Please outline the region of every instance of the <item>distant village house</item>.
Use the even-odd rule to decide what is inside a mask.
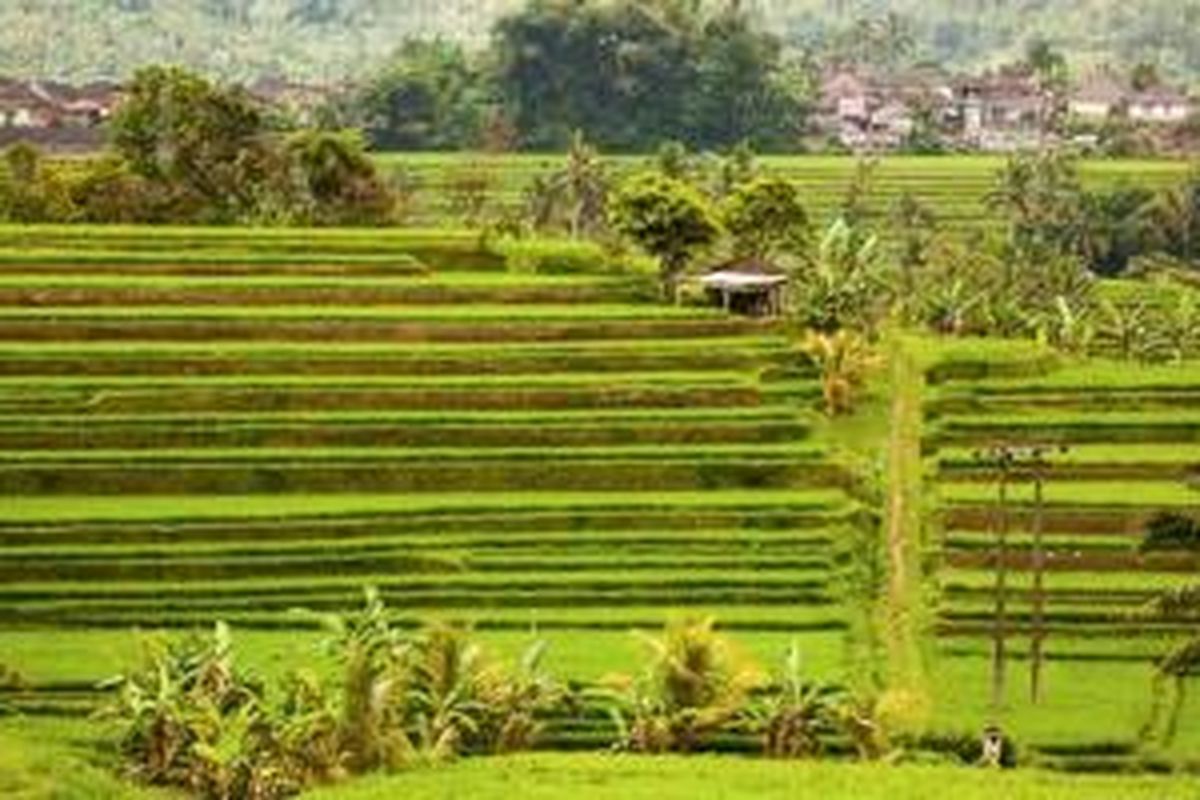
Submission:
[[[1114,117],[1123,117],[1132,122],[1148,124],[1178,124],[1187,121],[1195,110],[1195,104],[1185,92],[1168,86],[1155,86],[1138,89],[1108,70],[1099,70],[1086,77],[1071,94],[1068,105],[1070,114],[1078,119],[1095,122],[1103,122]]]
[[[120,88],[116,83],[96,82],[80,86],[48,81],[26,81],[0,78],[0,147],[24,141],[55,151],[91,150],[100,146],[103,140],[102,127],[114,110],[120,98]]]

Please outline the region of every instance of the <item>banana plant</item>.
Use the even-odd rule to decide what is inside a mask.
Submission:
[[[1200,303],[1197,303],[1195,292],[1187,291],[1180,291],[1177,300],[1163,311],[1158,330],[1158,334],[1170,358],[1178,363],[1200,354]]]
[[[544,671],[543,663],[548,643],[539,639],[525,649],[511,674],[497,666],[487,669],[482,676],[481,695],[486,712],[482,727],[483,746],[491,753],[508,753],[531,748],[543,728],[539,716],[556,708],[566,701],[566,690]]]
[[[758,696],[746,711],[746,729],[759,737],[764,755],[771,758],[805,758],[818,756],[824,751],[827,741],[839,733],[841,721],[838,706],[846,700],[846,692],[842,687],[807,680],[803,672],[799,643],[792,642],[772,690]]]

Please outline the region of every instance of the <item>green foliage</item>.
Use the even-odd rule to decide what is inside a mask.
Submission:
[[[593,275],[624,271],[622,264],[616,261],[596,242],[565,239],[531,239],[506,237],[491,245],[493,250],[504,258],[506,269],[510,272],[522,274],[547,275]]]
[[[1148,604],[1141,612],[1147,619],[1168,620],[1192,625],[1192,632],[1189,637],[1174,645],[1158,659],[1152,686],[1153,702],[1149,716],[1140,733],[1143,745],[1157,744],[1169,747],[1178,735],[1188,694],[1188,686],[1200,673],[1200,585],[1195,584],[1163,593]]]
[[[1054,150],[1013,156],[997,178],[996,186],[987,197],[989,207],[1004,217],[1009,228],[1009,245],[1016,254],[1029,259],[1065,255],[1078,256],[1094,273],[1111,276],[1124,272],[1132,259],[1156,249],[1161,238],[1171,238],[1170,234],[1159,235],[1152,223],[1158,207],[1159,213],[1175,201],[1168,199],[1163,206],[1149,190],[1122,185],[1106,190],[1083,190],[1076,161]]]
[[[129,164],[117,155],[108,154],[94,162],[71,186],[70,192],[76,215],[81,222],[107,225],[144,223],[163,224],[195,218],[199,214],[194,205],[162,183],[149,180],[133,171]]]
[[[749,13],[734,4],[716,12],[672,0],[623,0],[613,3],[542,0],[502,17],[495,26],[494,55],[497,88],[527,149],[552,149],[566,147],[574,130],[583,130],[606,149],[625,151],[650,150],[686,131],[686,143],[699,148],[725,148],[745,139],[772,149],[792,149],[804,112],[795,87],[788,82],[779,39],[756,28]]]
[[[365,226],[386,224],[392,220],[393,199],[377,174],[374,161],[367,155],[361,136],[355,131],[333,132],[309,130],[291,135],[286,142],[287,151],[298,172],[301,194],[305,198],[303,220],[311,224],[326,226]]]
[[[131,776],[149,784],[180,787],[212,800],[264,800],[291,795],[315,783],[335,780],[354,774],[451,759],[466,751],[510,752],[531,747],[540,729],[539,715],[560,702],[561,690],[539,669],[544,646],[535,644],[512,673],[491,659],[463,630],[433,624],[414,636],[402,636],[392,624],[377,591],[368,588],[363,609],[353,615],[321,617],[332,636],[327,644],[341,667],[340,696],[334,696],[312,672],[296,671],[285,680],[280,704],[270,706],[264,685],[247,680],[235,668],[229,628],[219,623],[212,637],[181,640],[152,639],[141,669],[116,681],[120,696],[102,714],[120,728],[120,752]]]
[[[691,183],[700,171],[697,161],[689,151],[687,145],[677,140],[670,140],[660,144],[654,159],[654,167],[665,176],[673,179]]]
[[[234,798],[269,798],[285,796],[295,788],[282,773],[273,749],[264,709],[262,688],[241,675],[234,666],[231,636],[226,626],[218,624],[211,638],[194,637],[181,641],[149,639],[142,668],[117,681],[118,698],[101,713],[120,727],[119,748],[132,776],[150,784],[184,787],[198,795],[219,800]]]
[[[52,167],[46,164],[37,149],[27,143],[17,143],[7,148],[0,163],[0,219],[21,223],[70,221],[74,211],[67,185]]]
[[[997,176],[995,186],[988,195],[986,201],[989,208],[1003,216],[1007,222],[1010,244],[1018,252],[1034,257],[1063,250],[1071,240],[1078,218],[1080,187],[1077,166],[1073,159],[1057,151],[1045,150],[1032,153],[1022,153],[1010,157],[1002,171]]]
[[[442,40],[426,41],[411,38],[402,45],[391,63],[374,79],[355,104],[364,121],[367,134],[374,147],[385,150],[411,150],[432,151],[469,149],[480,145],[484,136],[488,98],[484,76],[470,60],[461,45]]]
[[[912,273],[913,300],[905,306],[915,321],[940,333],[1040,337],[1069,349],[1078,349],[1091,341],[1088,317],[1093,305],[1094,280],[1080,260],[1068,255],[1047,253],[1034,260],[1029,255],[987,242],[960,244],[941,238],[931,244],[925,264]]]
[[[736,189],[724,202],[722,213],[725,228],[733,237],[735,250],[739,255],[766,258],[781,250],[787,252],[803,252],[808,235],[808,219],[795,186],[786,180],[775,178],[760,178]]]
[[[763,680],[756,667],[741,656],[729,641],[715,631],[713,620],[678,620],[668,623],[660,637],[642,636],[649,653],[644,671],[635,678],[621,680],[616,687],[614,712],[621,726],[623,744],[631,751],[644,753],[693,752],[702,748],[720,731],[733,725],[746,706],[751,690],[761,685]]]
[[[1117,275],[1125,272],[1133,258],[1148,252],[1156,247],[1156,236],[1151,224],[1151,211],[1155,198],[1153,193],[1143,188],[1118,187],[1110,191],[1087,191],[1079,194],[1079,221],[1072,235],[1072,248],[1098,275]]]
[[[564,166],[547,177],[536,177],[526,191],[526,210],[531,224],[537,230],[563,230],[573,238],[599,235],[604,231],[610,181],[606,165],[602,162],[596,149],[589,144],[580,130],[572,135]]]
[[[1155,231],[1165,252],[1177,258],[1187,260],[1194,259],[1200,252],[1200,173],[1193,173],[1179,185],[1158,194],[1148,213],[1153,221]]]
[[[1157,514],[1146,524],[1144,535],[1139,547],[1142,552],[1171,551],[1188,550],[1200,552],[1200,521],[1181,513],[1164,511]]]
[[[125,88],[125,97],[109,124],[113,146],[137,176],[170,187],[172,191],[193,202],[199,209],[200,221],[227,223],[253,220],[268,194],[280,192],[279,182],[286,179],[287,171],[278,152],[270,146],[264,112],[241,88],[216,86],[204,78],[175,67],[149,67],[139,71]]]
[[[851,330],[844,329],[831,333],[810,331],[802,344],[803,353],[816,365],[820,376],[826,413],[832,417],[852,413],[870,370],[876,365],[878,361],[865,338]]]
[[[852,227],[840,218],[826,230],[813,257],[795,272],[792,290],[795,322],[802,328],[829,334],[844,329],[873,333],[889,310],[894,292],[892,269],[874,235]]]
[[[615,230],[658,259],[661,266],[660,275],[665,298],[676,298],[679,279],[693,257],[716,241],[720,228],[704,198],[689,185],[656,173],[643,173],[627,180],[620,187],[612,203],[609,222]]]
[[[285,137],[274,129],[265,111],[241,88],[217,85],[178,68],[151,67],[140,71],[126,89],[126,97],[110,124],[114,154],[95,163],[72,187],[72,198],[79,214],[85,221],[341,225],[378,225],[392,222],[395,203],[357,133],[304,130]]]
[[[468,163],[448,170],[443,181],[446,211],[457,223],[469,228],[480,227],[493,198],[493,191],[495,187],[495,177],[487,167],[479,163]]]
[[[841,706],[847,702],[847,693],[842,687],[808,680],[803,673],[800,645],[793,642],[784,661],[783,668],[775,678],[773,691],[758,695],[749,707],[747,728],[760,738],[763,754],[771,758],[813,758],[823,754],[830,740],[841,732]]]

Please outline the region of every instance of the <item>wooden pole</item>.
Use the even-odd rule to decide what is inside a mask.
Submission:
[[[998,720],[1004,706],[1005,694],[1006,648],[1006,603],[1008,511],[1007,507],[1008,475],[1009,467],[1002,453],[999,458],[1000,470],[996,550],[995,616],[992,675],[992,704],[995,717]]]
[[[1040,703],[1042,691],[1043,645],[1045,636],[1044,623],[1045,599],[1044,587],[1045,555],[1043,531],[1044,527],[1044,465],[1039,454],[1034,461],[1033,572],[1032,599],[1033,603],[1031,643],[1030,683],[1031,701],[1034,705]]]

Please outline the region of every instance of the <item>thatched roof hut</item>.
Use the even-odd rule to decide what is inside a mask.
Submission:
[[[780,315],[784,309],[787,286],[789,281],[787,274],[775,265],[760,258],[742,258],[715,267],[699,280],[714,303],[727,310],[752,316],[767,317]]]

